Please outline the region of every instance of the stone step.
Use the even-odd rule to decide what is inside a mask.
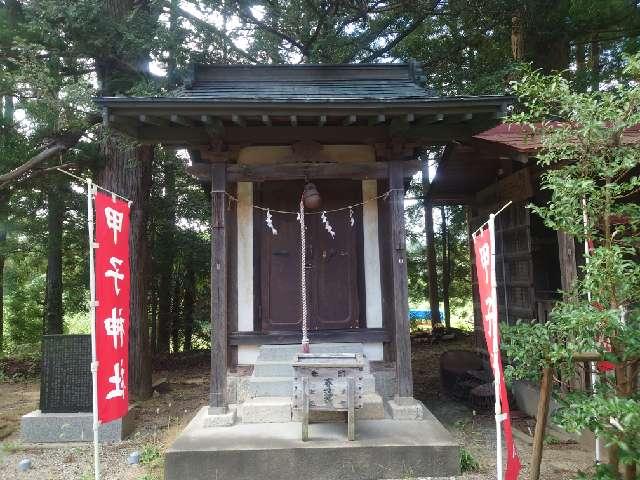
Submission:
[[[300,345],[264,345],[260,347],[258,360],[269,361],[292,361],[295,355],[300,352]],[[360,343],[319,343],[310,345],[310,353],[363,353],[363,345]]]
[[[291,378],[294,376],[294,372],[291,361],[273,361],[257,360],[254,366],[254,370],[253,375],[256,377],[284,377]]]
[[[248,399],[240,406],[239,414],[243,423],[267,423],[290,422],[292,418],[292,407],[291,396],[286,397],[259,397]]]
[[[293,386],[293,379],[284,377],[251,377],[247,385],[247,398],[264,397],[291,397]]]

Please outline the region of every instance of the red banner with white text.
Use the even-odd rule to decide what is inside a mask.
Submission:
[[[504,417],[502,422],[505,440],[507,465],[504,476],[505,480],[517,480],[521,467],[521,463],[513,440],[511,424],[509,414],[509,406],[506,386],[505,384],[500,349],[496,350],[498,354],[494,356],[493,346],[494,338],[496,338],[499,346],[500,341],[497,316],[498,312],[495,284],[495,256],[493,238],[494,233],[490,225],[473,238],[474,244],[475,260],[485,338],[494,375],[498,379],[500,387],[500,397],[501,411]]]
[[[96,309],[95,323],[96,357],[98,364],[98,419],[102,424],[123,417],[128,412],[128,366],[130,295],[129,241],[130,209],[128,203],[97,191],[95,195],[95,251]]]

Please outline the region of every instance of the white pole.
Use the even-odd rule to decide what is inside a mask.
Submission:
[[[588,231],[588,218],[586,206],[586,198],[582,197],[583,219],[583,224],[585,237],[584,244],[584,253],[585,263],[587,266],[589,262],[590,250],[587,237]],[[595,387],[598,380],[596,362],[590,362],[589,366],[590,366],[591,379],[592,389],[595,396]],[[595,440],[595,460],[596,464],[599,464],[601,459],[600,450],[600,440],[596,435]],[[587,290],[587,298],[590,305],[591,303],[591,292]]]
[[[502,458],[502,433],[501,429],[502,415],[500,397],[500,391],[501,387],[500,380],[499,350],[498,335],[498,318],[497,289],[495,268],[496,264],[495,259],[495,214],[490,214],[488,225],[491,237],[491,291],[492,297],[496,302],[494,306],[494,315],[489,320],[492,322],[491,329],[493,333],[492,340],[493,363],[494,385],[495,407],[496,439],[496,456],[497,480],[502,480],[503,465]]]
[[[91,329],[92,361],[91,366],[93,399],[92,403],[93,421],[94,459],[94,468],[95,480],[100,480],[99,439],[98,401],[97,382],[97,377],[98,363],[96,357],[96,334],[95,330],[96,316],[95,268],[94,261],[94,248],[98,248],[94,243],[94,220],[92,195],[94,190],[91,179],[87,179],[87,209],[88,221],[90,280],[90,315]]]

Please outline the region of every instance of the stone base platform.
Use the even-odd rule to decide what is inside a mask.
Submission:
[[[93,417],[91,412],[85,413],[43,413],[39,410],[35,410],[21,417],[21,432],[22,440],[27,443],[53,443],[76,442],[93,442]],[[129,412],[125,417],[99,426],[99,439],[101,443],[107,443],[118,442],[122,440],[133,431],[133,417],[130,406]]]
[[[347,426],[344,422],[310,424],[310,441],[301,442],[301,426],[299,422],[239,424],[228,427],[204,428],[204,419],[207,414],[207,407],[203,407],[169,449],[165,457],[165,480],[202,480],[206,479],[233,480],[275,479],[282,480],[350,480],[393,479],[413,477],[449,477],[459,474],[459,447],[444,427],[426,410],[423,420],[401,421],[390,419],[357,421],[356,426],[356,441],[347,441]]]

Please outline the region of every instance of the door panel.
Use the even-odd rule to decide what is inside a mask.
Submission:
[[[357,237],[360,230],[349,225],[349,215],[346,211],[326,214],[328,219],[336,234],[334,239],[326,230],[319,214],[306,216],[308,326],[310,330],[356,328],[359,322]],[[262,326],[264,331],[301,330],[300,277],[300,227],[295,215],[273,213],[273,223],[279,234],[273,236],[265,226],[263,214],[255,227],[264,230],[261,243],[261,274]],[[269,208],[297,211],[304,182],[294,181],[280,182],[264,182],[260,204]],[[354,181],[335,180],[315,182],[323,200],[323,208],[328,210],[361,201],[361,183]]]
[[[272,235],[265,223],[265,213],[260,213],[256,227],[262,230],[261,266],[262,276],[261,286],[262,298],[262,324],[265,331],[301,330],[300,273],[300,227],[295,215],[273,214],[273,224],[279,234]],[[294,211],[298,209],[299,196],[303,186],[302,182],[265,182],[262,188],[261,203],[270,208]]]
[[[335,233],[334,238],[329,234],[319,215],[308,216],[312,235],[312,263],[313,267],[311,297],[312,301],[311,324],[313,329],[337,329],[354,328],[358,326],[359,314],[357,267],[357,227],[350,225],[348,210],[327,214],[328,221]],[[361,182],[340,180],[315,183],[323,198],[323,209],[328,210],[359,202],[361,198]]]

